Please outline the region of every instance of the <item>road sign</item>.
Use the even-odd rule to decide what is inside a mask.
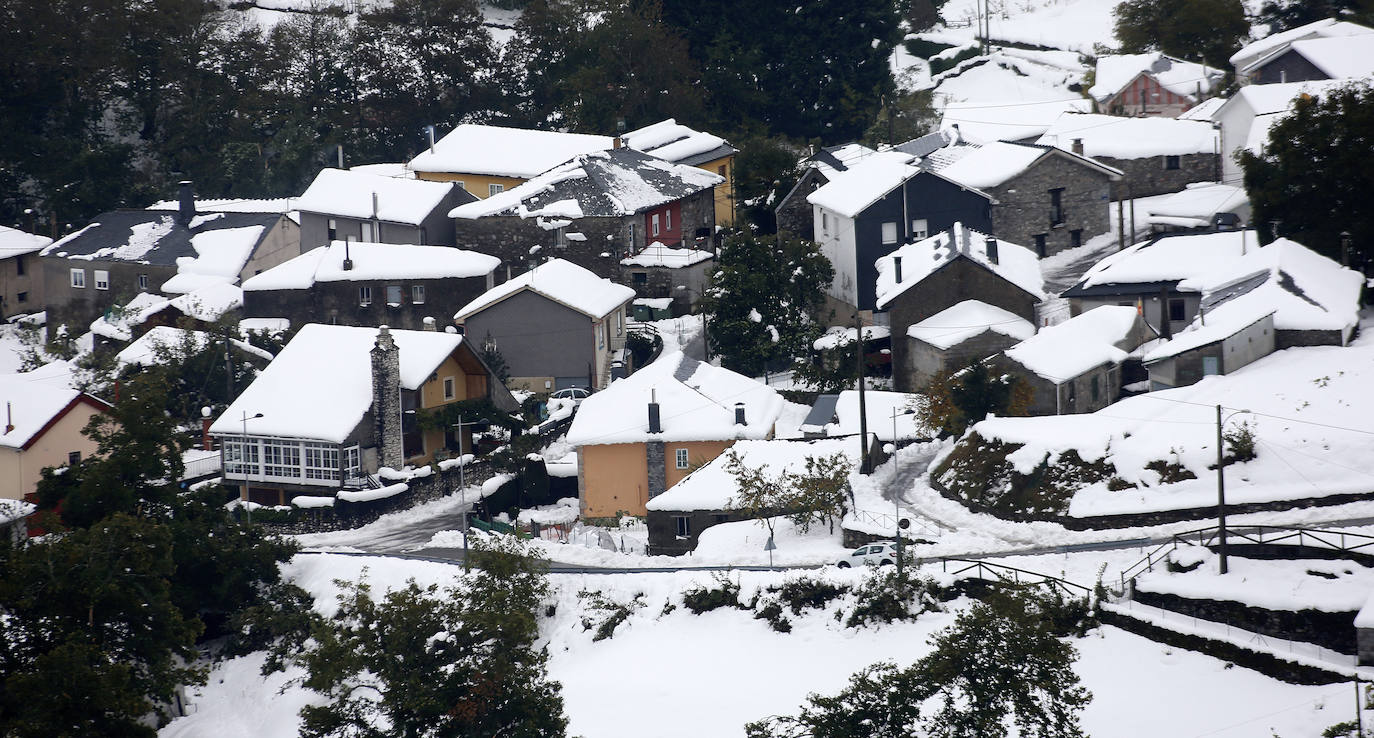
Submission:
[[[773,537],[771,535],[766,542],[764,548],[765,551],[772,551],[776,549]]]

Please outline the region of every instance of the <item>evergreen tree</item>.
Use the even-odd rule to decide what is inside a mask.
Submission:
[[[1368,0],[1268,0],[1261,5],[1254,19],[1255,24],[1267,26],[1270,35],[1328,18],[1350,21],[1367,25],[1374,22],[1374,1]]]
[[[1259,156],[1245,150],[1240,155],[1245,187],[1252,205],[1252,218],[1263,241],[1271,241],[1276,232],[1337,260],[1342,260],[1342,233],[1350,233],[1351,263],[1357,267],[1368,264],[1374,255],[1374,204],[1366,194],[1374,187],[1374,174],[1368,166],[1368,152],[1374,149],[1374,88],[1367,83],[1354,83],[1324,93],[1320,99],[1304,96],[1295,101],[1292,113],[1280,119],[1270,130],[1268,140]]]
[[[1176,57],[1202,61],[1214,67],[1226,68],[1230,57],[1248,37],[1249,27],[1241,0],[1125,0],[1114,9],[1116,36],[1124,53],[1136,53],[1157,50]]]

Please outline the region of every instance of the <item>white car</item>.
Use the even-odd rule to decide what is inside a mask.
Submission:
[[[894,565],[897,559],[897,544],[893,541],[877,541],[857,548],[848,556],[838,561],[837,566],[844,568],[873,564],[878,565]]]
[[[549,396],[553,399],[569,399],[573,400],[575,404],[579,404],[591,394],[587,389],[579,387],[571,387],[555,391]]]

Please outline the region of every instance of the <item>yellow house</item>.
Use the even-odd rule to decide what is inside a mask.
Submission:
[[[738,374],[673,352],[584,400],[567,435],[568,441],[577,447],[580,507],[583,518],[607,518],[622,514],[645,515],[647,502],[677,484],[693,470],[710,462],[738,441],[770,439],[786,402],[774,389]]]
[[[734,202],[733,183],[735,149],[721,138],[677,123],[672,118],[615,137],[534,130],[463,123],[407,164],[418,179],[457,182],[470,193],[482,199],[514,187],[579,155],[615,148],[622,144],[665,161],[699,168],[722,176],[726,181],[715,189],[715,223],[730,227],[734,222]]]
[[[19,500],[34,492],[43,468],[67,466],[97,452],[97,444],[81,433],[92,416],[108,411],[110,406],[101,400],[68,387],[57,379],[31,372],[0,376],[0,444],[0,498]]]

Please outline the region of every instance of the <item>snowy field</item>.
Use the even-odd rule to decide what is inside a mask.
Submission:
[[[701,572],[643,575],[552,575],[557,611],[542,627],[551,677],[562,682],[570,735],[604,738],[743,736],[743,723],[772,714],[794,712],[808,693],[838,691],[853,672],[882,659],[908,665],[926,653],[929,635],[953,622],[952,612],[926,614],[910,623],[855,630],[836,624],[832,611],[848,602],[794,618],[792,633],[778,634],[747,611],[715,611],[697,617],[681,606],[681,591],[710,579]],[[1082,719],[1087,735],[1116,738],[1196,737],[1235,738],[1278,735],[1287,738],[1316,738],[1326,726],[1349,718],[1350,685],[1294,686],[1199,654],[1169,648],[1111,627],[1103,627],[1074,642],[1081,655],[1075,669],[1094,696]],[[289,680],[302,676],[299,671],[262,678],[260,653],[217,665],[206,686],[191,698],[194,712],[162,729],[162,737],[287,738],[297,734],[296,712],[315,698]],[[411,576],[422,583],[445,583],[462,574],[458,567],[422,562],[303,554],[286,567],[288,575],[315,596],[318,611],[329,613],[338,589],[332,580],[365,577],[379,589],[398,586]],[[594,643],[580,623],[584,612],[576,594],[595,589],[622,603],[642,592],[645,603],[608,640]],[[736,572],[746,599],[758,588],[796,575],[774,572]],[[852,583],[866,572],[828,569],[818,575]],[[1081,553],[1067,568],[1077,571],[1094,569],[1098,556]],[[667,615],[662,612],[668,602],[679,606]]]

